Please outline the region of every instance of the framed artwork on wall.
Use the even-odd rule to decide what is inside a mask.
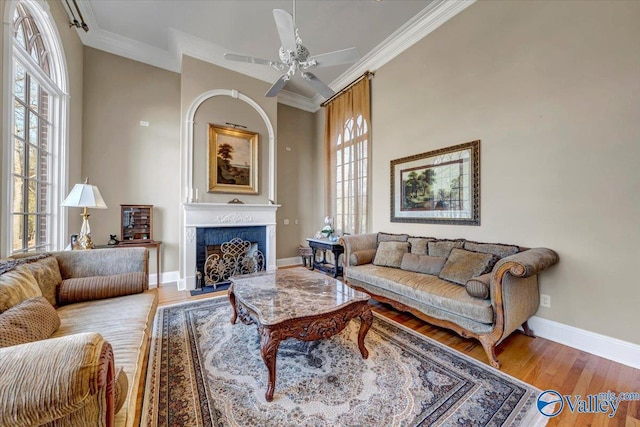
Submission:
[[[391,202],[391,222],[473,225],[480,225],[480,140],[470,142],[390,161]]]
[[[259,179],[258,160],[258,133],[211,124],[209,124],[208,165],[208,191],[216,193],[259,194],[258,183]]]

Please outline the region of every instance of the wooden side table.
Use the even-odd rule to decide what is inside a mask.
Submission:
[[[311,262],[311,270],[317,269],[324,272],[332,274],[335,279],[339,276],[343,276],[343,267],[339,265],[339,256],[344,253],[344,247],[337,242],[333,242],[327,239],[306,238],[313,252]],[[333,265],[327,262],[326,255],[327,250],[332,252],[334,256],[334,263]],[[318,250],[323,250],[323,259],[319,262],[316,258],[316,254]]]
[[[161,241],[144,241],[146,242],[126,243],[121,242],[115,245],[106,245],[96,246],[96,248],[119,248],[136,247],[155,248],[156,254],[156,260],[157,282],[157,287],[160,287],[160,273]]]

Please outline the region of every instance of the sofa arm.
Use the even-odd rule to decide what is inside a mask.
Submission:
[[[557,253],[550,249],[544,248],[533,248],[501,259],[496,265],[493,270],[495,272],[502,270],[506,270],[514,276],[521,277],[528,277],[534,275],[543,270],[557,263],[559,260]]]
[[[377,241],[378,233],[366,233],[368,234],[346,235],[342,236],[339,241],[344,248],[344,263],[346,267],[349,263],[349,258],[352,253],[358,251],[377,249]]]
[[[84,333],[8,347],[0,349],[0,425],[23,426],[39,425],[58,420],[63,424],[82,425],[113,425],[114,417],[114,360],[111,346],[103,337],[96,333]],[[82,414],[92,414],[93,419],[83,419]],[[95,419],[95,414],[99,414],[100,420]]]
[[[63,279],[82,277],[101,276],[105,276],[135,272],[142,272],[148,275],[149,270],[148,265],[148,260],[149,256],[148,249],[139,247],[134,247],[130,248],[114,248],[87,250],[60,251],[52,253],[58,261],[61,275]]]

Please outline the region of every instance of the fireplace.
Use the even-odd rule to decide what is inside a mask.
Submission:
[[[276,211],[279,205],[263,204],[192,203],[191,203],[183,203],[184,224],[181,257],[179,289],[195,289],[197,282],[197,271],[203,272],[207,245],[219,245],[236,237],[258,243],[258,248],[264,255],[267,270],[272,271],[276,269]]]

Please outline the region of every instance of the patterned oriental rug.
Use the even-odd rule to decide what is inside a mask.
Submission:
[[[339,334],[327,340],[307,342],[290,339],[281,343],[277,358],[277,376],[274,400],[266,403],[267,371],[260,354],[260,342],[256,325],[230,324],[231,306],[226,296],[158,309],[152,342],[141,426],[430,426],[435,425],[498,426],[502,425],[525,426],[546,425],[546,418],[536,410],[536,400],[540,391],[530,386],[384,318],[376,316],[365,342],[370,356],[366,360],[361,357],[357,344],[359,321],[355,319]]]

